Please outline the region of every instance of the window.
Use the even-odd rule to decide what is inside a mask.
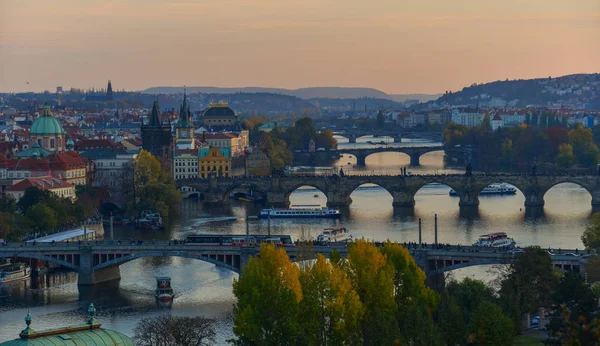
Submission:
[[[50,148],[55,148],[55,139],[51,138],[53,139],[50,139]]]

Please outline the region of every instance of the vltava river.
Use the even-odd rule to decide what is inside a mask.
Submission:
[[[27,281],[0,285],[0,342],[15,338],[25,326],[23,319],[29,308],[33,317],[32,327],[37,330],[81,323],[85,322],[87,305],[91,301],[97,306],[98,318],[104,327],[132,335],[134,327],[139,318],[167,313],[184,316],[200,315],[217,318],[218,344],[232,337],[232,307],[235,301],[232,291],[232,282],[238,275],[208,263],[183,258],[143,258],[120,266],[122,279],[119,283],[78,290],[76,273],[56,273]],[[561,184],[550,190],[545,196],[546,204],[543,215],[536,217],[525,216],[524,197],[520,192],[515,196],[482,197],[478,214],[460,215],[458,205],[458,199],[448,196],[449,188],[445,186],[426,186],[417,193],[414,214],[392,208],[392,197],[384,190],[375,187],[358,189],[352,194],[353,204],[344,210],[342,220],[271,220],[272,232],[284,234],[314,236],[324,228],[337,223],[345,225],[354,236],[377,240],[418,241],[417,218],[423,218],[423,241],[433,242],[433,216],[438,213],[440,242],[468,244],[486,232],[504,231],[517,240],[521,246],[536,244],[546,247],[582,248],[580,237],[592,213],[591,197],[584,189],[572,184]],[[209,233],[245,233],[244,216],[257,214],[261,207],[234,202],[227,206],[207,208],[197,201],[186,200],[182,204],[180,217],[165,231],[137,232],[118,228],[115,233],[118,238],[172,239],[196,232]],[[367,167],[360,169],[365,172],[398,174],[400,167],[410,164],[408,157],[401,154],[383,153],[367,157]],[[154,300],[155,276],[170,276],[177,295],[171,307],[158,307]],[[451,172],[443,167],[443,153],[426,154],[421,159],[421,167],[408,169],[414,173]],[[315,189],[300,189],[291,196],[292,204],[326,204],[326,197]],[[489,275],[484,268],[473,267],[454,274],[458,277],[467,275],[485,278]],[[267,221],[251,220],[250,232],[266,233]],[[343,166],[349,174],[358,173],[347,164],[354,161],[346,156],[336,163],[336,167]]]

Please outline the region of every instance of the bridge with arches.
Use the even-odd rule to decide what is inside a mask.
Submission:
[[[462,155],[464,155],[466,162],[474,163],[476,160],[476,148],[472,147],[458,148],[447,148],[439,145],[437,146],[421,146],[399,147],[388,146],[386,147],[364,148],[340,148],[336,151],[341,154],[348,154],[355,157],[357,161],[357,166],[362,167],[366,166],[366,158],[371,155],[384,152],[393,152],[404,153],[410,157],[410,165],[415,167],[420,165],[420,157],[425,154],[433,152],[440,151],[455,153]]]
[[[282,207],[289,206],[291,193],[304,186],[314,187],[326,195],[328,206],[346,206],[352,203],[351,194],[360,186],[367,184],[374,184],[386,190],[393,197],[393,205],[399,207],[413,207],[415,203],[415,195],[423,187],[430,184],[442,184],[450,187],[457,193],[459,207],[478,207],[480,192],[489,185],[500,183],[511,184],[521,191],[525,198],[525,207],[544,207],[544,194],[553,187],[563,183],[573,183],[579,185],[590,193],[592,206],[600,206],[600,176],[582,175],[536,175],[514,174],[484,174],[462,175],[428,175],[368,176],[354,175],[340,176],[336,175],[324,176],[291,176],[219,178],[212,174],[208,179],[194,179],[177,181],[178,188],[190,188],[199,193],[208,204],[220,204],[226,202],[233,190],[242,188],[258,192],[266,196],[266,203],[271,206]]]
[[[18,260],[31,259],[52,263],[77,272],[79,285],[92,285],[103,282],[117,280],[121,277],[119,266],[130,261],[147,257],[176,257],[189,258],[211,263],[219,267],[241,274],[243,266],[247,264],[250,257],[258,255],[259,247],[231,246],[192,246],[180,244],[162,243],[134,245],[120,245],[112,241],[90,242],[86,244],[68,243],[39,243],[34,246],[30,243],[25,246],[11,244],[0,247],[0,258],[13,258]],[[497,264],[511,264],[515,259],[515,254],[508,249],[474,247],[466,246],[449,246],[439,247],[430,245],[429,247],[409,249],[417,263],[431,279],[441,276],[448,271],[471,266]],[[308,252],[314,256],[321,254],[327,257],[335,250],[343,257],[347,256],[348,244],[335,243],[330,246],[314,246],[308,250],[300,246],[282,247],[288,254],[292,261],[305,260]],[[568,255],[578,250],[563,250],[559,253],[551,256],[553,265],[564,270],[583,271],[584,257]]]
[[[347,138],[348,138],[349,143],[356,143],[358,138],[367,136],[380,137],[385,136],[392,137],[395,143],[401,143],[403,139],[416,139],[427,140],[435,142],[443,142],[443,132],[411,132],[394,129],[368,129],[348,128],[346,129],[335,129],[334,134]]]

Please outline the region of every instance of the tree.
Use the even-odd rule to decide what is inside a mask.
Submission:
[[[433,342],[432,336],[438,334],[433,328],[432,312],[436,309],[439,300],[439,296],[431,289],[425,285],[425,274],[417,265],[407,249],[397,243],[393,243],[388,241],[381,250],[382,254],[386,257],[388,263],[392,265],[394,269],[394,275],[393,279],[394,289],[394,298],[396,306],[396,318],[400,332],[405,343],[419,344],[424,345],[424,341]]]
[[[469,328],[473,340],[476,345],[482,345],[499,346],[504,345],[509,346],[513,344],[514,330],[513,323],[510,318],[504,315],[501,308],[497,305],[490,302],[484,301],[477,308],[474,312]]]
[[[575,157],[573,154],[573,148],[570,144],[566,143],[560,144],[559,151],[559,152],[557,156],[556,157],[555,161],[558,166],[562,168],[568,168],[572,166],[575,162]]]
[[[593,141],[593,134],[591,129],[587,129],[579,124],[568,132],[568,136],[569,142],[572,146],[575,157],[578,164],[585,167],[594,167],[600,159],[600,150],[597,145]]]
[[[18,201],[17,205],[20,211],[25,215],[29,209],[29,208],[42,201],[49,199],[51,195],[49,191],[45,190],[38,189],[37,187],[29,187],[24,191],[24,195]]]
[[[463,313],[460,307],[456,302],[455,298],[446,292],[443,292],[438,309],[438,323],[441,335],[447,345],[459,345],[464,343],[467,339],[467,325],[465,322]]]
[[[341,268],[328,262],[323,256],[319,254],[315,263],[301,270],[300,277],[303,299],[300,305],[300,319],[302,327],[302,339],[299,344],[312,345],[359,345],[361,340],[360,328],[364,311],[362,304],[347,275]]]
[[[134,330],[134,335],[133,339],[136,345],[143,346],[206,346],[214,344],[216,335],[214,327],[214,320],[202,317],[180,317],[164,315],[155,317],[145,318],[139,321]]]
[[[600,213],[595,213],[592,217],[590,224],[586,228],[581,238],[582,241],[586,249],[595,249],[600,248]]]
[[[389,345],[399,338],[395,316],[397,311],[394,296],[394,269],[375,245],[364,240],[360,240],[348,245],[348,260],[346,268],[348,274],[351,279],[365,309],[365,317],[361,326],[364,345]]]
[[[514,325],[517,331],[520,332],[520,318],[522,313],[535,313],[538,307],[551,305],[551,293],[555,282],[550,255],[544,250],[538,247],[526,247],[523,253],[517,254],[515,262],[511,265],[506,279],[502,282],[500,292],[501,299],[504,305],[504,309],[513,319]]]
[[[588,281],[593,283],[598,282],[600,281],[600,256],[598,255],[594,255],[591,257],[589,257],[584,265],[585,267],[585,271],[587,275]]]
[[[300,284],[298,267],[291,263],[287,254],[283,249],[278,250],[272,245],[261,245],[259,257],[250,257],[248,265],[243,268],[239,280],[234,282],[233,291],[238,300],[234,307],[235,318],[233,331],[238,339],[232,341],[238,345],[295,345],[300,332],[298,316],[299,312],[299,303],[302,299],[302,289]]]
[[[446,291],[449,296],[453,298],[456,303],[461,309],[464,321],[468,324],[471,321],[472,315],[480,304],[485,301],[493,301],[494,297],[494,293],[492,289],[486,285],[483,281],[469,278],[468,277],[459,282],[455,281],[449,282],[446,287]]]
[[[483,118],[481,128],[487,131],[491,131],[492,130],[491,121],[490,115],[488,111],[486,111]]]
[[[34,229],[39,233],[48,233],[56,229],[57,225],[56,212],[52,209],[48,207],[45,203],[39,203],[29,208],[26,215],[28,219],[32,220]]]
[[[384,128],[385,126],[385,118],[382,112],[380,111],[379,110],[376,116],[377,126],[379,128]]]

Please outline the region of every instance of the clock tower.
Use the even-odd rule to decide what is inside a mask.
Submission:
[[[185,91],[184,92],[184,97],[183,102],[180,108],[178,120],[176,127],[176,136],[175,140],[177,149],[195,149],[194,127],[191,121],[191,114],[189,109],[189,105]]]

